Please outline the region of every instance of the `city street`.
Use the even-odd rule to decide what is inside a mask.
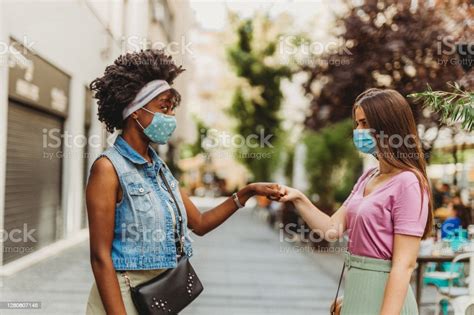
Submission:
[[[342,262],[340,255],[329,253],[318,253],[305,250],[300,246],[279,241],[279,232],[271,229],[264,221],[260,212],[250,209],[243,209],[232,217],[218,229],[201,238],[195,237],[193,264],[205,288],[200,297],[182,314],[197,315],[222,314],[228,315],[287,314],[328,314],[329,302],[334,296]],[[2,301],[34,301],[41,302],[41,310],[1,310],[0,314],[72,314],[84,314],[87,297],[93,278],[90,268],[88,254],[88,241],[76,246],[3,280]]]
[[[345,315],[395,314],[406,308],[410,314],[433,315],[440,305],[443,315],[463,314],[474,308],[474,0],[429,1],[357,0],[345,1],[137,0],[25,1],[0,0],[0,237],[0,314],[85,315],[91,287],[97,298],[90,256],[100,250],[107,262],[112,254],[114,266],[105,281],[114,281],[114,270],[169,268],[175,263],[174,228],[186,209],[190,225],[179,230],[189,236],[184,247],[193,249],[192,263],[205,289],[181,314],[188,315],[328,315],[336,293],[347,247],[364,265],[345,273],[340,290]],[[120,293],[109,299],[104,296],[103,281],[99,281],[108,312],[117,315],[123,310]],[[183,189],[200,211],[215,210],[202,217],[185,197],[177,198]],[[115,251],[103,250],[103,235],[109,235]],[[336,243],[327,240],[335,229],[341,237]],[[419,268],[405,268],[399,257]],[[131,297],[122,284],[122,297]],[[183,299],[167,284],[166,290]],[[134,308],[131,299],[125,309]]]

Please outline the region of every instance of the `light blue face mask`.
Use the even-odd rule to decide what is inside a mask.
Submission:
[[[370,131],[372,130],[368,129],[354,129],[353,132],[353,141],[355,145],[356,148],[360,151],[367,154],[371,154],[374,155],[376,150],[376,142]]]
[[[145,128],[136,120],[139,125],[143,128],[144,133],[152,142],[160,144],[166,144],[176,128],[177,122],[175,116],[169,115],[164,114],[159,112],[153,112],[147,109],[142,107],[142,109],[154,115],[153,119],[149,125]]]

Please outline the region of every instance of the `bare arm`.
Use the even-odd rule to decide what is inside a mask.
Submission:
[[[296,189],[284,186],[280,191],[284,196],[279,200],[282,202],[292,202],[303,218],[304,220],[312,230],[316,230],[322,234],[321,236],[328,240],[334,240],[342,236],[346,228],[345,215],[346,217],[346,208],[342,206],[331,216],[328,215],[315,206],[303,193]]]
[[[411,275],[416,265],[416,260],[419,248],[421,238],[416,236],[403,235],[399,234],[395,234],[394,239],[392,263],[392,267],[390,273],[384,292],[384,298],[381,311],[381,314],[385,315],[394,314],[400,314],[403,306],[409,285]]]
[[[119,285],[111,257],[111,248],[112,244],[114,227],[115,207],[119,185],[118,179],[113,166],[107,158],[101,158],[94,163],[86,190],[86,197],[88,218],[89,222],[90,244],[90,259],[93,272],[101,299],[107,314],[113,314],[126,315],[125,307],[123,302]]]
[[[201,213],[197,207],[193,203],[187,194],[181,189],[181,194],[186,210],[188,218],[188,226],[198,235],[202,236],[217,227],[229,218],[238,209],[234,201],[230,198],[213,208],[203,213]],[[257,183],[248,185],[237,193],[240,203],[245,204],[248,199],[253,196],[258,194],[259,195],[273,196],[274,198],[278,198],[279,191],[278,190],[278,185],[269,183]]]

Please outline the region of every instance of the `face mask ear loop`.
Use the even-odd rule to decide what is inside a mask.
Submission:
[[[144,131],[145,129],[138,120],[136,117],[135,120]],[[140,107],[142,108],[138,108],[144,110],[152,114],[154,113],[152,112],[147,109],[143,107]]]
[[[144,131],[145,129],[138,120],[136,117],[135,120]]]
[[[156,114],[164,115],[165,117],[168,116],[172,116],[174,115],[169,115],[164,113],[158,112],[153,112],[143,107],[141,108],[139,108],[144,110],[151,114],[155,115]]]
[[[146,111],[149,113],[153,114],[155,113],[143,107],[139,108]]]

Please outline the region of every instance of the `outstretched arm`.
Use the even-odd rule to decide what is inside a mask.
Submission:
[[[181,189],[181,194],[186,210],[188,218],[188,225],[197,235],[202,236],[217,227],[229,218],[233,214],[235,213],[238,208],[232,198],[229,198],[214,208],[202,213],[199,210],[194,204],[186,193]],[[241,204],[244,205],[248,199],[255,195],[262,195],[276,199],[279,199],[279,185],[270,183],[256,183],[248,185],[236,193]]]
[[[285,195],[279,199],[282,202],[292,202],[310,228],[313,230],[318,231],[325,240],[334,240],[342,236],[346,228],[345,220],[346,212],[346,208],[342,206],[331,216],[328,215],[315,206],[303,193],[296,189],[285,186],[281,186],[280,193]]]

